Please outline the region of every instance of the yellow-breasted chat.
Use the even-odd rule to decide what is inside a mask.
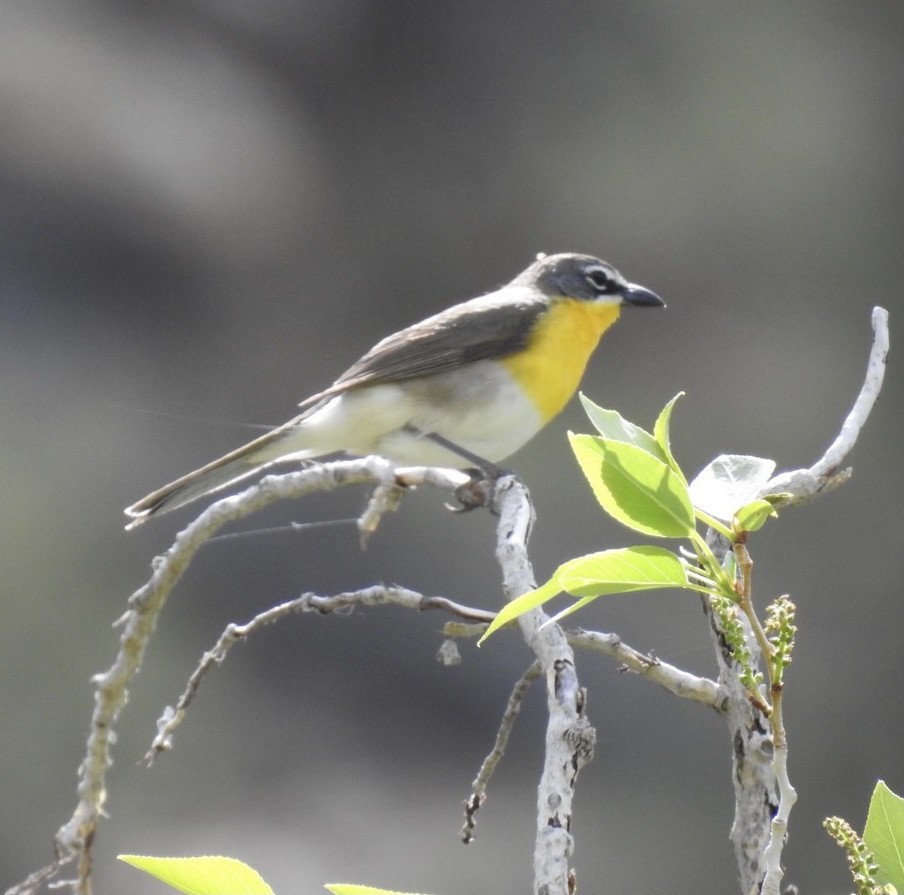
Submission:
[[[622,306],[664,306],[664,302],[652,291],[627,281],[613,266],[592,256],[577,254],[543,255],[509,283],[492,293],[460,303],[381,340],[328,388],[302,401],[302,413],[262,436],[151,493],[125,510],[133,527],[155,514],[167,512],[254,475],[275,462],[310,459],[340,452],[360,456],[376,454],[405,465],[470,466],[495,463],[513,454],[559,413],[576,391],[590,357],[604,332],[618,319]]]

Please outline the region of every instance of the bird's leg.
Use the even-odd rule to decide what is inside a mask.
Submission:
[[[472,472],[476,472],[489,481],[495,481],[505,472],[491,462],[449,440],[435,432],[426,433],[425,437],[470,463],[473,467]]]
[[[456,489],[455,494],[460,506],[449,508],[456,512],[464,512],[485,506],[491,509],[496,482],[501,476],[506,475],[507,471],[434,432],[424,435],[430,440],[474,465],[468,471],[471,475],[470,481]]]

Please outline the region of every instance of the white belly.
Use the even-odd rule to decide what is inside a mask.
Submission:
[[[511,455],[539,431],[542,421],[539,412],[522,393],[505,369],[489,362],[476,362],[467,369],[407,382],[370,386],[338,395],[300,421],[296,430],[282,441],[280,453],[312,456],[340,451],[358,455],[377,454],[403,464],[464,466],[468,463],[423,435],[435,433],[487,461],[498,462]]]

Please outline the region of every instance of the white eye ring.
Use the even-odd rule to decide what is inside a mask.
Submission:
[[[594,289],[604,291],[610,287],[613,279],[607,271],[599,267],[586,270],[585,277]]]

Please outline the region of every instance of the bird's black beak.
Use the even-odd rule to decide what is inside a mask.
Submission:
[[[665,302],[655,293],[637,284],[629,283],[622,291],[622,304],[627,305],[645,307],[666,307]]]

